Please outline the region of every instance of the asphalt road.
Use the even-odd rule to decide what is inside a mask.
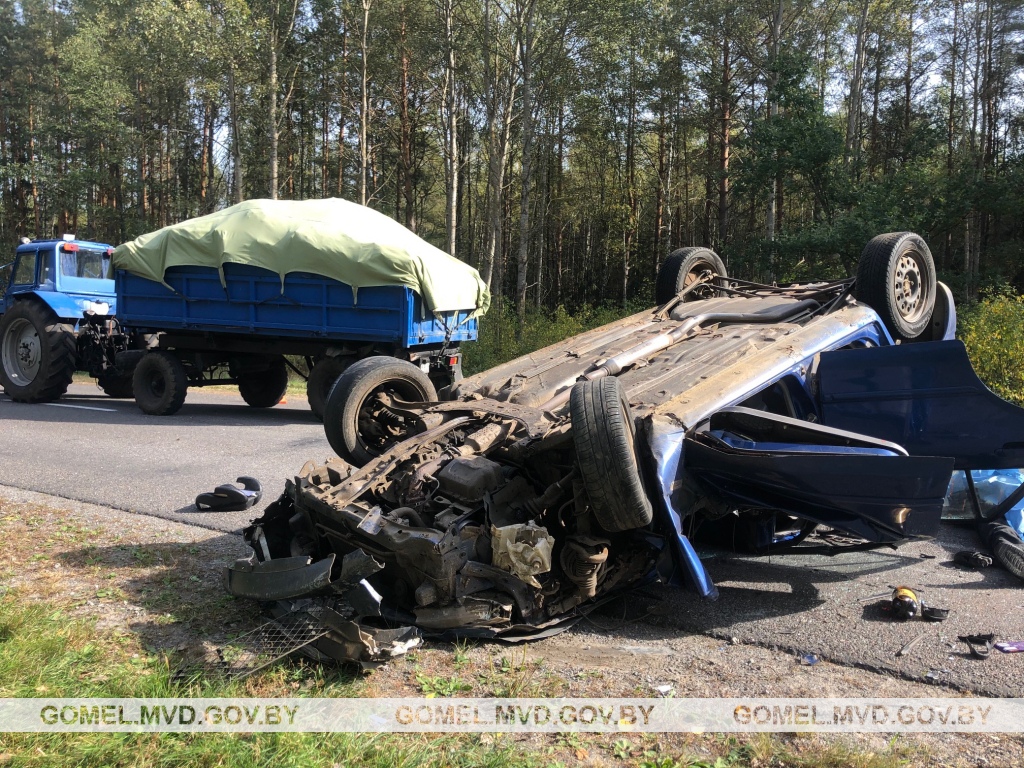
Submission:
[[[956,550],[979,547],[972,530],[946,526],[937,540],[888,549],[827,555],[798,553],[759,559],[719,553],[707,560],[707,568],[722,593],[717,603],[704,602],[687,591],[658,586],[601,610],[613,642],[658,644],[682,633],[694,632],[790,651],[797,657],[812,654],[831,661],[991,695],[1024,697],[1024,654],[993,653],[986,662],[970,658],[959,634],[995,632],[1001,640],[1024,640],[1024,583],[996,567],[975,571],[961,569],[951,562]],[[74,385],[66,398],[49,406],[16,404],[0,394],[0,484],[181,521],[227,532],[236,532],[282,491],[285,479],[295,474],[308,459],[322,461],[333,453],[302,395],[270,410],[249,409],[234,393],[190,391],[184,408],[173,417],[147,417],[130,401],[111,400],[90,385]],[[195,512],[193,497],[244,474],[258,478],[264,485],[264,501],[251,511],[231,513]],[[946,622],[894,622],[883,609],[884,599],[870,599],[901,583],[914,587],[928,604],[951,609]],[[924,635],[909,655],[898,657],[895,652],[920,635]]]
[[[321,425],[309,411],[304,395],[289,396],[289,402],[270,409],[252,409],[233,392],[190,390],[182,410],[170,417],[145,416],[131,400],[109,399],[93,385],[74,384],[65,397],[55,403],[31,405],[13,402],[0,393],[0,484],[187,522],[225,531],[237,531],[283,491],[285,479],[295,475],[309,458],[321,462],[332,454]],[[263,484],[264,498],[255,508],[240,513],[195,512],[194,497],[224,483],[233,483],[239,475],[253,476]]]

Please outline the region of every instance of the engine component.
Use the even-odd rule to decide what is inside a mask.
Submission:
[[[485,494],[498,488],[504,481],[504,475],[499,464],[481,456],[472,456],[450,460],[436,476],[442,491],[464,501],[479,501]]]
[[[492,561],[494,566],[513,574],[523,581],[538,589],[542,586],[534,576],[551,571],[551,557],[555,539],[549,535],[546,528],[534,525],[532,521],[525,524],[515,524],[500,528],[491,527]]]
[[[560,564],[567,578],[579,588],[584,597],[592,599],[596,594],[600,573],[608,558],[610,542],[606,539],[586,536],[574,536],[566,539],[559,558]]]

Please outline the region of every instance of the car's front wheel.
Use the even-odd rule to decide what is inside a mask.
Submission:
[[[642,486],[635,445],[635,427],[629,404],[617,378],[603,378],[575,383],[570,395],[570,410],[573,440],[581,475],[594,515],[602,527],[611,533],[649,526],[653,518],[653,508]]]
[[[855,290],[856,298],[876,311],[895,340],[908,342],[916,340],[928,331],[935,305],[937,289],[936,270],[930,249],[920,236],[909,232],[881,234],[870,241],[862,253],[858,266]]]

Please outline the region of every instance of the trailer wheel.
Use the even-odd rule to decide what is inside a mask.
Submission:
[[[351,365],[337,381],[328,396],[324,414],[325,434],[333,450],[342,458],[357,466],[362,466],[394,444],[415,434],[417,427],[386,407],[379,399],[380,394],[389,394],[406,401],[435,401],[438,395],[428,376],[412,363],[388,357],[375,356],[363,359]]]
[[[154,351],[146,354],[135,368],[133,379],[133,393],[137,404],[144,413],[151,415],[171,415],[177,412],[183,404],[187,393],[188,379],[183,363],[172,353],[164,351]]]
[[[649,526],[653,519],[653,508],[643,489],[635,447],[635,428],[629,404],[617,378],[604,378],[579,382],[573,386],[570,396],[570,411],[573,441],[582,478],[594,515],[605,530],[613,533]]]
[[[319,420],[323,421],[327,398],[336,381],[352,363],[352,358],[346,357],[327,356],[316,362],[309,374],[307,381],[307,398],[311,411]]]
[[[104,373],[98,377],[97,384],[104,393],[111,398],[120,399],[132,398],[134,396],[133,377],[132,373]]]
[[[727,278],[726,268],[721,258],[712,250],[702,247],[686,247],[672,252],[661,265],[658,271],[655,290],[657,304],[662,305],[674,298],[683,289],[712,273]],[[695,289],[684,300],[692,300],[715,297],[719,294],[712,285]]]
[[[288,383],[288,369],[284,357],[278,356],[272,360],[270,365],[267,369],[256,372],[248,372],[238,377],[238,386],[241,396],[250,407],[259,408],[268,408],[277,405],[286,394]]]
[[[917,235],[908,231],[878,235],[868,243],[860,257],[855,288],[856,298],[876,311],[895,340],[907,342],[916,340],[929,329],[937,292],[936,272],[933,257],[925,241]]]
[[[0,322],[0,380],[7,395],[14,401],[34,403],[56,400],[64,394],[71,383],[75,366],[76,342],[72,326],[63,323],[51,309],[33,300],[19,300],[7,311]]]

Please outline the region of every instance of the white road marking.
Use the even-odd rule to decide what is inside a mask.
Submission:
[[[106,412],[117,412],[117,410],[113,409],[98,407],[78,405],[55,403],[44,403],[44,405],[55,407],[78,409]]]

